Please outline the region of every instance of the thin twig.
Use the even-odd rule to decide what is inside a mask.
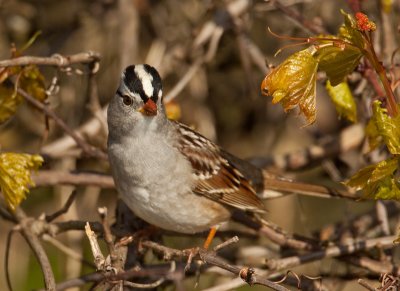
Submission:
[[[230,244],[237,243],[239,240],[238,236],[235,236],[225,241],[218,245],[213,248],[214,252],[218,252],[217,251],[230,245]]]
[[[105,160],[108,160],[107,154],[100,150],[95,148],[90,145],[79,136],[60,118],[59,118],[55,112],[29,94],[24,90],[20,88],[17,88],[17,92],[22,96],[30,103],[43,112],[47,116],[51,117],[56,123],[58,125],[68,134],[73,138],[78,145],[88,156],[95,157]]]
[[[361,279],[360,278],[357,282],[362,286],[371,291],[375,291],[377,289],[368,284],[365,280]]]
[[[340,244],[333,246],[328,247],[324,249],[315,251],[302,255],[288,257],[280,259],[271,259],[267,260],[266,264],[269,270],[281,270],[295,267],[305,263],[325,258],[335,257],[352,254],[361,251],[370,249],[375,247],[386,248],[393,246],[393,241],[397,238],[394,236],[386,236],[388,237],[383,237],[365,240],[344,244]]]
[[[290,7],[283,5],[280,1],[276,0],[270,0],[271,3],[278,9],[291,19],[298,23],[300,27],[314,34],[328,34],[326,30],[322,27],[317,25],[316,24],[311,22],[305,18],[299,13]]]
[[[70,207],[74,201],[77,195],[77,191],[75,189],[70,195],[62,208],[58,210],[52,214],[48,215],[45,216],[45,220],[48,222],[52,222],[53,220],[57,218],[63,214],[67,213]]]
[[[12,236],[14,234],[15,230],[13,230],[13,229],[9,231],[7,235],[6,246],[5,250],[6,250],[5,254],[4,267],[7,285],[9,291],[13,291],[10,275],[9,268],[9,264],[11,244]]]

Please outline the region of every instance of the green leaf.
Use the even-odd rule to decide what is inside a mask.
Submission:
[[[23,101],[23,97],[18,94],[15,94],[14,89],[0,85],[0,124],[4,122],[14,115],[18,107],[22,102]]]
[[[347,119],[352,122],[357,122],[357,110],[355,101],[351,91],[347,83],[348,82],[343,82],[333,87],[329,81],[326,84],[326,88],[332,100],[335,105],[337,111],[340,116],[344,116]]]
[[[0,188],[10,209],[14,210],[26,196],[29,191],[28,186],[34,184],[29,173],[33,170],[37,170],[41,165],[43,161],[42,157],[38,155],[34,155],[14,153],[0,153]]]
[[[375,149],[380,145],[384,142],[383,141],[382,137],[379,133],[378,129],[373,119],[370,119],[366,126],[365,133],[367,137],[369,146],[369,151],[371,151]]]
[[[399,162],[398,158],[393,158],[386,160],[382,161],[376,164],[370,165],[362,169],[350,178],[350,180],[345,183],[348,186],[353,187],[357,189],[363,189],[364,197],[368,198],[381,199],[400,199],[400,190],[395,178],[394,174],[398,167]]]
[[[400,115],[394,117],[390,117],[387,113],[387,109],[381,107],[381,101],[373,101],[373,115],[371,119],[374,123],[376,127],[377,131],[392,154],[400,154]]]
[[[275,104],[280,102],[286,112],[299,105],[300,110],[305,116],[309,124],[314,123],[316,116],[316,112],[315,108],[316,100],[316,76],[318,64],[316,60],[308,49],[293,54],[266,76],[262,83],[261,87],[263,94],[274,97],[272,101]]]
[[[318,60],[318,69],[322,71],[326,72],[327,76],[330,81],[332,86],[336,86],[341,83],[345,80],[346,76],[353,72],[359,63],[362,56],[362,52],[357,48],[349,45],[345,45],[342,47],[338,47],[333,41],[330,45],[321,45],[317,50],[315,56]]]
[[[0,124],[3,123],[13,116],[17,110],[19,105],[25,100],[21,95],[17,94],[15,89],[5,84],[5,80],[13,76],[15,77],[17,87],[22,89],[32,96],[36,99],[43,102],[47,97],[44,77],[36,65],[18,66],[0,68]],[[35,41],[40,32],[37,32],[24,46],[22,49],[18,50],[14,47],[12,54],[13,58],[17,57]]]
[[[45,85],[45,79],[39,70],[37,66],[31,65],[23,68],[18,85],[25,91],[36,99],[40,101],[44,101],[47,97]]]
[[[344,24],[339,28],[339,32],[338,37],[341,39],[345,40],[350,43],[357,47],[361,50],[365,47],[365,40],[362,34],[358,29],[356,20],[354,19],[352,15],[347,13],[342,10],[341,11],[341,12],[344,17]]]

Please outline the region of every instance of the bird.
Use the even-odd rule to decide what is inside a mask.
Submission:
[[[122,73],[119,86],[109,103],[107,117],[109,131],[108,140],[108,153],[111,170],[118,192],[123,201],[138,217],[159,228],[176,232],[191,234],[210,230],[214,231],[218,226],[230,219],[234,209],[259,215],[265,212],[264,204],[258,195],[264,190],[265,179],[269,177],[263,170],[229,153],[193,129],[179,122],[168,119],[163,101],[162,80],[156,69],[146,63],[127,66]],[[293,192],[289,182],[280,181],[290,186],[288,190]],[[273,185],[279,180],[270,179]],[[323,190],[314,187],[312,191]],[[207,239],[206,246],[211,242]]]

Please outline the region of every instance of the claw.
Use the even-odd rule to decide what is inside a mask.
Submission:
[[[189,254],[188,257],[184,270],[185,273],[189,270],[192,263],[194,257],[199,254],[199,247],[194,247],[196,248],[193,248],[186,250]]]

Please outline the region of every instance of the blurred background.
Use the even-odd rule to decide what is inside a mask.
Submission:
[[[326,138],[334,138],[349,124],[338,119],[334,108],[322,85],[317,89],[317,120],[314,125],[305,127],[306,122],[296,112],[284,113],[279,105],[272,105],[269,97],[261,95],[260,84],[270,68],[301,47],[289,48],[274,58],[276,51],[292,41],[271,36],[266,27],[279,35],[306,37],[324,32],[335,34],[343,21],[340,9],[350,12],[359,1],[314,0],[253,1],[247,0],[214,1],[174,0],[113,0],[83,1],[79,0],[35,1],[0,0],[0,59],[9,59],[11,44],[21,47],[38,31],[42,33],[24,54],[36,56],[69,55],[90,50],[101,54],[100,66],[95,78],[99,104],[104,107],[116,91],[122,69],[131,64],[147,63],[157,68],[162,76],[165,96],[170,102],[168,106],[171,116],[195,128],[230,152],[242,158],[271,157],[304,149]],[[43,168],[58,170],[85,170],[109,173],[108,164],[91,158],[82,158],[72,147],[58,152],[55,143],[66,134],[51,120],[47,136],[45,119],[42,113],[25,104],[19,108],[15,117],[0,127],[0,150],[50,154]],[[308,235],[328,224],[342,220],[372,208],[374,203],[311,198],[294,195],[266,202],[267,218],[287,231]],[[73,129],[93,119],[95,110],[88,94],[88,73],[82,65],[81,72],[60,70],[50,67],[41,67],[48,86],[55,77],[60,90],[49,97],[50,107]],[[288,172],[271,163],[271,171],[288,177],[311,182],[332,184],[344,180],[364,163],[358,148],[303,170]],[[43,287],[41,271],[27,244],[20,235],[14,235],[10,252],[10,273],[14,290],[30,290]],[[92,187],[77,187],[77,200],[60,220],[98,220],[97,207],[107,206],[110,213],[114,213],[117,195],[115,191]],[[43,213],[52,213],[64,204],[73,187],[64,186],[34,188],[22,207],[30,215],[37,216]],[[49,242],[44,242],[58,282],[76,277],[90,270],[84,264],[63,254]],[[379,1],[362,1],[363,9],[377,24],[392,27],[392,48],[397,47],[400,3],[394,2],[389,13],[383,14]],[[70,232],[56,237],[92,262],[86,236],[81,232]],[[340,269],[340,264],[332,259],[306,265],[295,272],[311,275]],[[102,126],[84,137],[92,144],[105,150],[107,130]],[[13,225],[0,219],[0,261],[4,261],[6,235]],[[388,56],[388,41],[378,28],[376,35],[378,53]],[[201,277],[199,289],[217,284],[222,278],[206,275]],[[333,286],[331,290],[363,290],[358,284],[352,282]],[[190,247],[197,242],[191,239],[179,240],[179,244],[172,239],[170,243],[176,247]],[[298,13],[302,24],[283,10],[280,5]],[[0,290],[6,290],[4,272],[0,270]],[[192,289],[193,281],[187,280],[187,290]],[[244,263],[248,259],[244,248],[242,254]],[[329,169],[334,166],[336,177]],[[255,246],[258,242],[244,242]],[[114,221],[114,215],[110,215],[110,222]]]

